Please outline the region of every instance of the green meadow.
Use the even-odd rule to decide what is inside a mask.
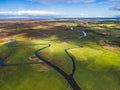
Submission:
[[[39,49],[46,46],[50,42],[51,46],[41,51],[40,54],[43,57],[47,60],[56,65],[67,73],[70,74],[72,70],[72,63],[70,57],[66,54],[64,50],[68,48],[73,48],[69,50],[69,52],[75,58],[76,66],[76,71],[74,75],[74,77],[79,86],[84,90],[120,90],[120,49],[119,36],[120,31],[118,27],[120,27],[120,25],[116,24],[107,24],[103,23],[102,26],[92,23],[88,24],[88,26],[82,26],[82,24],[81,23],[78,27],[77,24],[81,22],[50,22],[52,21],[46,23],[53,23],[53,24],[52,28],[50,25],[50,27],[46,25],[46,28],[35,28],[35,26],[39,27],[39,25],[31,26],[28,31],[28,26],[21,26],[19,29],[17,26],[17,29],[16,33],[14,33],[16,26],[11,26],[11,28],[4,25],[1,29],[9,31],[10,34],[12,38],[14,38],[17,42],[10,43],[11,47],[6,47],[5,44],[10,42],[5,41],[0,43],[0,58],[4,58],[4,63],[8,65],[9,66],[0,66],[0,90],[72,90],[72,88],[68,88],[69,86],[67,81],[56,71],[50,67],[49,67],[42,62],[37,64],[23,64],[25,63],[29,63],[40,62],[40,59],[30,60],[31,57],[34,56],[34,52]],[[80,37],[83,35],[82,32],[78,32],[77,30],[85,31],[87,33],[87,37]],[[44,33],[48,35],[48,37],[45,36],[41,34],[38,34],[38,32]],[[74,29],[73,31],[69,29],[69,27],[73,27]],[[3,39],[10,36],[5,36],[7,37],[0,37]],[[28,24],[32,24],[29,21],[28,22]],[[86,30],[84,30],[84,27],[86,27]],[[45,44],[43,45],[38,45],[40,44]],[[10,33],[13,32],[13,34]],[[35,29],[32,28],[34,27]],[[94,31],[96,32],[91,32]]]

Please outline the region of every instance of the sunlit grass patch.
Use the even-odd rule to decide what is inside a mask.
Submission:
[[[31,28],[33,29],[48,29],[53,27],[51,26],[45,26],[39,25],[41,26],[35,26]]]
[[[100,50],[87,47],[83,47],[85,48],[77,48],[70,51],[76,58],[76,60],[81,61],[79,62],[83,61],[86,62],[88,66],[87,67],[92,70],[103,71],[109,70],[112,66],[120,66],[120,61],[119,59],[120,55],[119,55],[116,53],[111,51],[105,50]]]
[[[76,23],[72,23],[68,22],[70,23],[66,23],[66,26],[71,27],[77,26],[77,24]]]
[[[49,37],[51,38],[49,39],[54,40],[58,39],[60,38],[55,35],[53,35]]]
[[[96,25],[92,25],[88,27],[95,30],[100,30],[105,29],[101,27]]]
[[[103,25],[109,28],[114,27],[116,27],[116,24],[105,24]]]

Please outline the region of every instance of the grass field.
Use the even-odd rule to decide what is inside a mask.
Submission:
[[[120,90],[120,45],[119,41],[120,37],[120,28],[119,30],[120,25],[116,24],[108,24],[102,23],[101,26],[97,24],[91,24],[87,26],[85,31],[83,26],[81,26],[77,27],[77,23],[73,22],[65,22],[43,21],[26,21],[25,23],[21,21],[16,21],[16,22],[11,23],[7,23],[7,20],[5,24],[0,23],[2,25],[0,28],[0,58],[4,59],[6,64],[14,64],[41,61],[37,59],[35,60],[30,60],[29,58],[34,55],[34,52],[38,49],[43,47],[46,45],[41,45],[29,46],[32,44],[39,44],[43,43],[46,44],[50,43],[51,45],[52,46],[44,50],[40,53],[44,58],[60,67],[63,70],[69,74],[70,73],[71,73],[72,68],[72,64],[70,59],[67,55],[64,50],[68,48],[74,48],[69,50],[69,51],[74,57],[76,61],[76,71],[74,77],[79,86],[84,90]],[[42,62],[42,64],[34,64],[26,65],[20,64],[22,65],[6,66],[0,66],[0,90],[72,90],[69,86],[66,80],[57,72],[53,69],[49,67]],[[16,39],[17,42],[13,43],[11,43],[11,46],[17,46],[15,47],[8,48],[3,44],[9,43],[12,39]],[[87,33],[88,37],[82,38],[81,39],[82,33],[77,31],[76,29],[83,30]],[[73,26],[74,30],[70,30],[69,27]],[[21,25],[19,29],[19,25],[15,26],[17,22]],[[42,67],[46,68],[46,70],[42,69]],[[14,52],[12,53],[10,55],[10,52]],[[79,47],[82,46],[83,48]],[[103,26],[105,27],[100,27]]]

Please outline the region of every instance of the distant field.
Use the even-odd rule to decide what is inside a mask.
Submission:
[[[73,48],[68,51],[75,58],[76,64],[76,71],[74,77],[79,86],[84,90],[120,90],[120,33],[120,24],[108,22],[107,23],[95,22],[78,21],[64,22],[45,20],[28,20],[30,21],[24,20],[25,21],[5,21],[4,22],[0,21],[0,59],[4,59],[4,63],[10,66],[0,66],[0,90],[72,90],[69,85],[67,81],[57,72],[46,64],[35,57],[34,54],[35,51],[45,46],[46,45],[38,45],[41,44],[46,44],[50,43],[51,47],[44,49],[40,54],[42,57],[56,65],[67,73],[71,73],[72,68],[72,64],[70,59],[64,50],[68,48]],[[82,31],[84,31],[87,33],[87,37],[82,37],[83,35]],[[10,43],[11,47],[6,47],[5,44]],[[38,62],[41,64],[24,64],[27,63],[34,63]],[[73,30],[70,30],[70,27],[73,27]],[[16,42],[10,42],[16,40]]]

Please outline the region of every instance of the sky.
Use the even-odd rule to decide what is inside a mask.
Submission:
[[[85,18],[96,17],[120,17],[120,0],[0,0],[0,18],[41,18],[39,17],[44,18],[48,17],[50,18],[54,17],[59,18],[66,17],[70,18],[75,17]]]

